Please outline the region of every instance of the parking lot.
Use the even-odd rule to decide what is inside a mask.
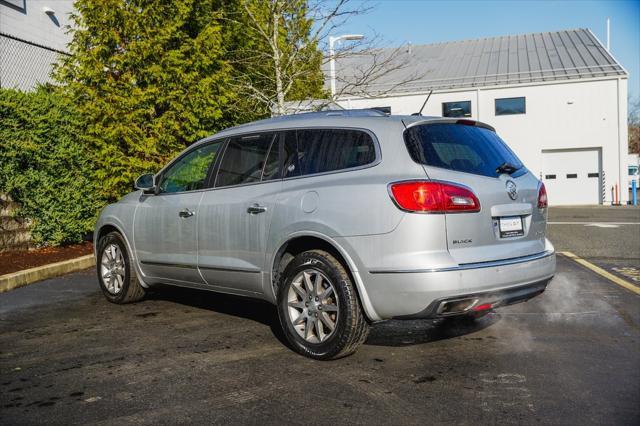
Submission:
[[[374,325],[367,341],[355,355],[333,362],[319,362],[303,358],[284,346],[274,306],[261,302],[187,289],[159,288],[141,303],[119,306],[108,303],[99,292],[93,269],[43,282],[0,295],[0,424],[53,423],[57,424],[264,423],[328,424],[345,423],[380,424],[464,423],[639,424],[640,415],[640,295],[559,254],[557,274],[545,294],[527,303],[508,307],[477,321],[390,321]],[[558,251],[570,252],[635,285],[640,262],[640,208],[551,208],[548,232]]]

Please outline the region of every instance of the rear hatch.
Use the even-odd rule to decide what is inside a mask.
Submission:
[[[480,204],[480,211],[445,213],[448,249],[453,258],[460,264],[483,262],[526,256],[543,252],[545,245],[546,208],[538,208],[539,182],[524,166],[518,158],[489,126],[469,120],[421,122],[410,126],[405,133],[405,142],[412,158],[423,166],[428,179],[446,182],[466,187],[475,194]]]

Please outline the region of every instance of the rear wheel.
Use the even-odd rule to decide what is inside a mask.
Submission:
[[[123,237],[117,232],[111,232],[100,239],[98,243],[97,258],[97,270],[99,283],[104,296],[112,303],[122,304],[134,302],[142,299],[145,294],[145,290],[141,285],[137,277],[135,270],[132,265],[132,260],[128,252]]]
[[[311,250],[300,254],[291,261],[285,270],[279,287],[278,298],[278,311],[284,334],[293,348],[300,353],[311,358],[323,360],[336,359],[351,354],[366,340],[369,328],[361,308],[354,284],[343,265],[329,253],[321,250]]]

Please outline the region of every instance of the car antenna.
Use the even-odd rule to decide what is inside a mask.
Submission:
[[[427,97],[419,111],[419,112],[411,114],[413,116],[421,116],[422,114],[422,112],[428,101],[430,97],[433,92],[433,88],[429,93]]]

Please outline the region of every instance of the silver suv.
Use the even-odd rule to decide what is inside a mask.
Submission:
[[[497,307],[527,300],[543,292],[555,271],[554,248],[545,237],[547,201],[544,185],[528,170],[489,125],[470,120],[415,116],[389,116],[371,109],[303,114],[264,120],[232,128],[193,144],[155,175],[142,175],[135,183],[137,190],[102,211],[94,233],[99,283],[107,299],[117,304],[138,301],[153,284],[169,284],[264,299],[276,305],[283,331],[294,350],[315,359],[334,359],[352,353],[366,339],[370,323],[387,319],[432,318],[461,315],[480,316]]]

